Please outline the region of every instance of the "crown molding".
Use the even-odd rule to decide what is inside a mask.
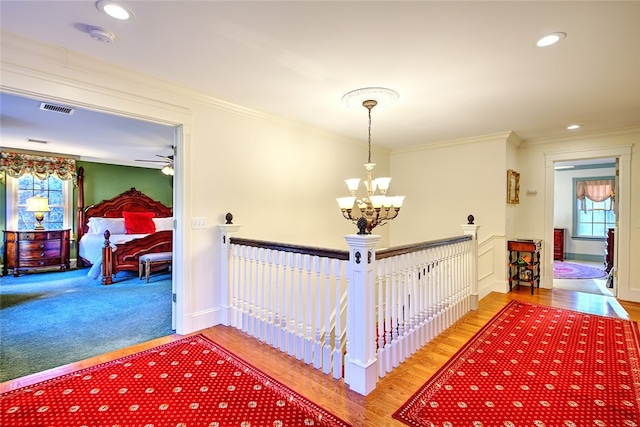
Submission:
[[[519,146],[521,140],[519,136],[512,131],[503,132],[478,136],[427,144],[392,150],[390,154],[402,154],[421,151],[425,151],[433,149],[439,149],[449,147],[471,144],[490,142],[498,141],[502,141]]]
[[[588,139],[592,139],[638,134],[640,135],[640,127],[626,127],[624,128],[616,128],[612,129],[588,132],[582,132],[570,135],[541,138],[536,138],[522,141],[521,147],[558,143],[565,142],[580,141]]]

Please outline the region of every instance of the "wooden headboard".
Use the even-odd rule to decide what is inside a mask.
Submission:
[[[128,190],[108,200],[104,200],[94,205],[85,208],[84,203],[83,168],[79,168],[78,175],[78,189],[77,236],[78,241],[88,230],[88,219],[94,217],[117,218],[123,218],[123,211],[136,212],[154,212],[156,217],[172,217],[173,213],[172,208],[166,206],[162,203],[152,199],[148,196],[132,187]]]

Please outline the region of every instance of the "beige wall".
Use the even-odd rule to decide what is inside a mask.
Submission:
[[[403,150],[394,151],[391,156],[392,185],[394,191],[406,195],[405,204],[401,210],[399,219],[391,223],[391,245],[399,245],[463,234],[460,225],[466,224],[468,214],[474,214],[476,224],[481,225],[479,232],[479,241],[494,235],[503,236],[505,232],[506,178],[506,152],[505,145],[510,133],[505,133]]]

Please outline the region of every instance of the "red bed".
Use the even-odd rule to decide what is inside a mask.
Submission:
[[[139,272],[139,257],[144,254],[162,252],[173,252],[173,213],[171,208],[137,190],[132,188],[112,198],[88,207],[84,207],[84,168],[78,168],[78,200],[77,221],[78,265],[91,265],[96,278],[98,267],[102,277],[102,283],[106,285],[113,283],[113,276],[122,271]],[[133,219],[141,218],[144,227],[135,229]],[[153,227],[149,230],[147,217],[152,219]]]

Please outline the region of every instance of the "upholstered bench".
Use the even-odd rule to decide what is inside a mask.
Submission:
[[[156,253],[151,253],[140,256],[139,261],[139,279],[142,279],[143,269],[145,274],[146,282],[147,284],[149,281],[149,276],[152,271],[156,271],[167,266],[170,266],[172,262],[172,252],[160,252]]]

